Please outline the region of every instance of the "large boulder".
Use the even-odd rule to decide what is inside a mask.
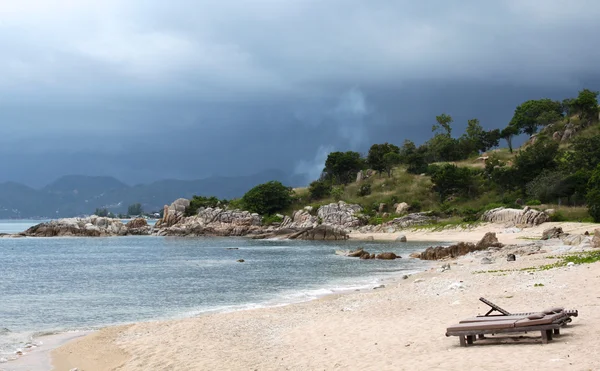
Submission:
[[[137,218],[128,222],[125,226],[127,229],[127,234],[132,235],[146,235],[150,233],[151,228],[148,224],[146,220],[143,218]]]
[[[547,240],[555,238],[560,238],[564,233],[561,227],[553,227],[551,228],[545,229],[542,234],[541,240]]]
[[[36,225],[23,232],[22,235],[33,237],[47,237],[66,236],[89,237],[97,237],[120,236],[131,234],[142,234],[147,235],[150,231],[149,227],[140,232],[133,229],[134,233],[130,233],[130,229],[119,220],[109,218],[94,216],[84,218],[69,218],[54,220]]]
[[[301,229],[318,226],[318,217],[309,213],[312,211],[312,207],[309,207],[310,209],[305,208],[305,209],[295,211],[292,215],[292,217],[286,216],[281,224],[280,228],[299,228]]]
[[[595,229],[594,234],[594,236],[592,240],[592,246],[595,248],[600,248],[600,227],[599,229]]]
[[[363,208],[359,205],[353,204],[347,204],[340,200],[338,203],[332,203],[328,205],[324,205],[319,208],[317,212],[317,215],[322,224],[334,226],[342,228],[356,228],[366,224],[363,218],[358,217]]]
[[[348,235],[344,229],[328,225],[320,225],[313,228],[308,228],[293,235],[289,236],[290,239],[309,240],[346,240],[349,238]]]
[[[190,206],[190,200],[182,198],[176,200],[169,206],[165,205],[163,211],[163,217],[155,223],[155,227],[159,228],[167,228],[172,226],[180,222],[185,216],[185,212],[186,208]]]
[[[482,221],[494,223],[501,223],[513,225],[533,226],[538,225],[547,221],[550,219],[549,215],[542,211],[538,211],[527,207],[523,209],[513,209],[500,207],[495,209],[489,210],[484,213],[481,218]]]
[[[376,255],[376,259],[385,260],[394,260],[400,257],[395,254],[396,253],[390,252],[385,252]]]
[[[484,250],[490,247],[499,247],[503,246],[497,240],[495,233],[487,233],[477,244],[462,242],[446,247],[440,246],[427,248],[425,251],[416,256],[423,260],[438,260],[446,258],[455,258],[476,251]]]
[[[395,213],[401,215],[407,213],[410,207],[406,202],[404,202],[397,204],[395,207]]]
[[[484,236],[476,245],[476,249],[478,250],[482,250],[486,249],[490,247],[502,247],[502,246],[501,242],[500,244],[497,238],[496,233],[491,232],[487,232]]]
[[[159,225],[155,228],[154,234],[162,236],[243,236],[261,231],[261,218],[258,214],[240,210],[227,210],[219,208],[200,208],[197,215],[188,217],[179,217],[179,221],[172,225],[164,222]]]

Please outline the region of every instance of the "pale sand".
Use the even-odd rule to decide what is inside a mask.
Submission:
[[[188,319],[145,323],[107,328],[54,350],[52,354],[55,370],[68,370],[76,367],[80,370],[316,370],[418,370],[481,369],[486,370],[553,369],[600,370],[600,293],[600,263],[582,265],[533,272],[516,271],[493,273],[473,273],[482,270],[516,269],[553,262],[546,257],[558,244],[550,242],[547,254],[519,255],[516,262],[507,262],[505,256],[512,250],[495,253],[495,263],[487,266],[480,263],[483,252],[461,258],[451,263],[451,270],[442,273],[436,267],[403,280],[384,282],[387,288],[328,297],[310,302],[280,307],[207,315]],[[578,309],[580,315],[549,344],[542,346],[539,332],[517,337],[480,341],[468,348],[459,347],[458,337],[445,337],[445,328],[463,318],[485,313],[488,308],[477,300],[481,295],[513,312],[539,310],[557,305]],[[470,233],[461,232],[459,240],[476,240],[480,237],[466,237]],[[441,239],[438,234],[436,240],[455,241],[453,235]],[[538,230],[532,229],[525,233],[535,235]],[[568,229],[568,223],[562,223],[563,228]]]
[[[387,241],[394,240],[401,235],[405,235],[408,241],[430,241],[434,242],[438,241],[451,242],[477,242],[488,232],[495,232],[500,242],[507,244],[520,244],[530,242],[530,240],[539,240],[544,230],[553,227],[562,227],[565,233],[576,234],[582,234],[586,231],[592,233],[595,228],[600,228],[600,224],[588,223],[564,222],[548,222],[535,227],[525,228],[508,228],[501,224],[485,223],[469,229],[459,228],[450,228],[439,231],[412,229],[394,233],[351,233],[349,238],[357,240],[364,240],[372,237],[376,240]]]

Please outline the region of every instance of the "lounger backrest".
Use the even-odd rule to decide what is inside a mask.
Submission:
[[[493,303],[482,297],[481,297],[478,299],[492,308],[492,309],[488,314],[495,310],[505,315],[511,315],[510,312],[507,311]]]

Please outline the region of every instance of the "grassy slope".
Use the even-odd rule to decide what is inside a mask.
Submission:
[[[432,184],[429,176],[408,174],[403,166],[395,169],[391,178],[384,174],[376,175],[359,183],[352,183],[343,187],[343,194],[341,198],[344,202],[359,204],[369,210],[376,210],[381,202],[388,205],[388,210],[391,214],[387,219],[371,217],[371,223],[376,224],[385,221],[394,217],[392,206],[396,203],[406,202],[417,210],[447,211],[448,209],[460,212],[468,209],[481,210],[501,203],[501,197],[494,191],[484,192],[478,196],[466,199],[457,199],[446,205],[441,204],[438,197],[432,190]],[[590,217],[585,207],[573,207],[554,204],[545,204],[532,207],[540,210],[553,209],[560,211],[560,219],[575,221],[589,221]],[[337,201],[332,197],[315,201],[309,199],[307,188],[298,188],[294,190],[298,200],[284,213],[291,215],[292,211],[299,209],[307,205],[318,206]],[[498,148],[482,155],[489,156],[493,154],[510,165],[519,149],[515,149],[511,154],[507,148]],[[466,160],[453,162],[456,166],[482,169],[485,163],[476,156]],[[594,125],[577,133],[578,136],[590,136],[600,133],[600,125]],[[362,197],[357,195],[359,187],[364,184],[371,184],[372,194]],[[462,223],[462,217],[451,216],[441,220],[441,223]]]

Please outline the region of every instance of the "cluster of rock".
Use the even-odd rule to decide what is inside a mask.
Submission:
[[[594,238],[591,237],[587,231],[586,234],[573,234],[565,233],[561,227],[553,227],[543,231],[542,235],[541,240],[560,239],[563,244],[570,246],[587,246],[595,248],[600,248],[600,229],[596,229],[594,232]]]
[[[526,206],[524,209],[513,209],[501,207],[486,211],[481,218],[482,221],[494,223],[500,223],[512,225],[516,225],[533,226],[541,224],[549,220],[550,216],[545,212],[532,209]]]
[[[413,213],[400,217],[394,219],[388,222],[377,225],[369,225],[358,228],[358,231],[364,233],[393,233],[405,229],[421,225],[431,224],[436,222],[437,218],[427,212],[421,212],[419,213]]]
[[[165,205],[163,211],[163,216],[155,225],[156,228],[167,228],[172,226],[180,222],[185,216],[185,212],[190,204],[190,200],[182,198],[176,200],[169,206]]]
[[[300,229],[314,227],[321,224],[334,226],[347,229],[356,228],[365,224],[365,220],[361,216],[362,206],[354,204],[348,204],[340,200],[339,202],[321,206],[314,215],[312,206],[308,206],[301,210],[295,211],[291,217],[285,216],[279,228],[294,229]]]
[[[129,235],[149,235],[151,228],[144,219],[135,219],[124,225],[121,220],[103,217],[92,216],[85,218],[70,218],[55,220],[49,222],[41,223],[30,228],[21,234],[28,237],[50,237],[63,236],[94,237],[122,236]]]
[[[336,250],[336,255],[339,255],[349,257],[358,257],[362,260],[378,259],[383,260],[394,260],[402,257],[392,252],[386,252],[378,254],[370,253],[361,249],[353,251],[341,250]]]
[[[495,233],[489,232],[484,235],[484,237],[476,244],[465,242],[461,242],[457,244],[445,247],[443,246],[431,247],[427,248],[424,252],[411,255],[413,257],[419,258],[423,260],[438,260],[448,258],[455,258],[475,251],[479,251],[487,249],[491,247],[501,247],[503,246],[498,240]]]
[[[197,215],[188,217],[184,217],[182,212],[171,205],[167,214],[167,219],[164,218],[158,223],[153,232],[153,235],[164,236],[244,236],[261,230],[261,217],[257,214],[246,211],[238,210],[229,210],[218,208],[200,208]],[[178,220],[175,224],[171,224],[174,220]]]
[[[329,225],[316,225],[318,226],[304,228],[299,230],[295,228],[272,228],[252,236],[253,239],[271,239],[275,238],[279,239],[318,240],[346,240],[350,237],[345,229]]]

